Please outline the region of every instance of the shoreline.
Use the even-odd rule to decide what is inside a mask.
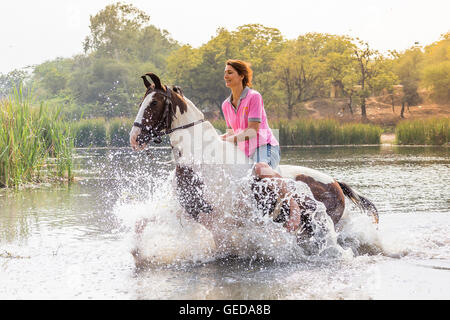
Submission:
[[[396,138],[395,133],[382,133],[380,137],[380,144],[387,144],[394,145],[395,143]]]

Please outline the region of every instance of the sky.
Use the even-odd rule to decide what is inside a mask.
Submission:
[[[441,35],[450,31],[450,0],[444,0],[297,0],[167,0],[124,0],[121,2],[131,4],[147,13],[150,17],[150,23],[161,29],[167,30],[173,38],[183,44],[199,47],[216,35],[217,28],[224,27],[231,31],[244,24],[259,23],[265,26],[279,29],[285,38],[292,39],[309,32],[318,32],[356,37],[369,43],[372,48],[385,52],[389,50],[403,51],[418,42],[420,46],[427,45],[439,40]],[[59,57],[71,57],[82,52],[82,42],[89,33],[89,18],[97,13],[107,5],[118,2],[110,0],[1,0],[0,5],[0,73],[7,73],[13,70],[35,65]]]

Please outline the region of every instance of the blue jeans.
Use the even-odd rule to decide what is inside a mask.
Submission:
[[[255,163],[264,162],[266,163],[274,169],[276,169],[279,164],[281,155],[280,147],[278,146],[273,146],[269,144],[265,145],[263,145],[257,148],[254,153],[252,157],[251,157]]]

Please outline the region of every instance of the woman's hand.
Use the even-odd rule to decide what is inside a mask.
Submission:
[[[224,141],[230,141],[226,139],[229,139],[227,138],[234,135],[234,131],[232,129],[228,128],[227,127],[226,133],[220,136],[220,138]]]
[[[224,140],[228,142],[230,142],[236,144],[237,144],[237,135],[233,135],[235,134],[231,135],[228,135],[227,138],[226,136]]]

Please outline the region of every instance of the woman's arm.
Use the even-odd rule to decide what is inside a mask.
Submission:
[[[228,138],[229,136],[234,134],[234,133],[233,129],[229,128],[227,128],[226,131],[226,133],[220,136],[222,140],[226,140],[227,136]]]
[[[257,132],[258,132],[260,126],[260,122],[249,121],[248,124],[248,128],[238,134],[232,134],[227,136],[223,138],[225,141],[236,143],[242,141],[250,140],[251,139],[257,136]]]

